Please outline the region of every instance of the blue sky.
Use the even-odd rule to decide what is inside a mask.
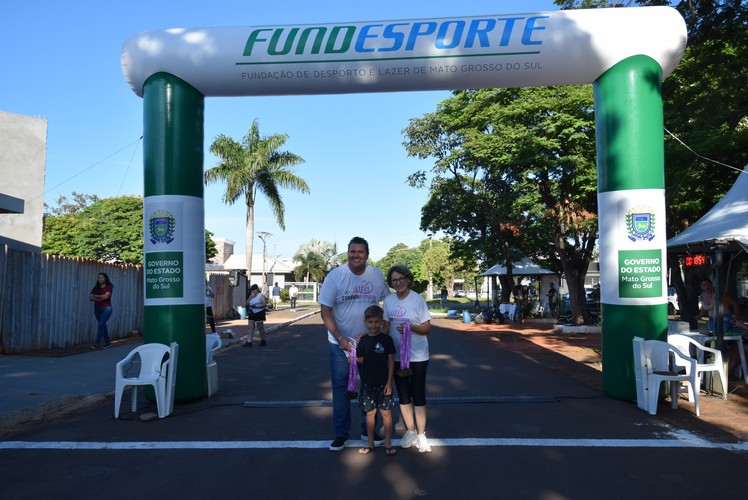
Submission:
[[[551,0],[472,0],[464,3],[451,0],[383,0],[368,2],[298,0],[271,2],[214,0],[210,2],[187,0],[177,2],[153,0],[115,3],[87,0],[38,0],[29,2],[11,1],[0,3],[0,110],[48,119],[45,202],[52,206],[61,194],[69,197],[73,191],[105,197],[143,193],[142,144],[142,100],[128,88],[120,69],[120,52],[123,42],[132,34],[149,30],[180,27],[228,26],[386,20],[533,12],[558,10]],[[406,186],[406,176],[418,170],[430,170],[431,162],[408,158],[402,144],[408,120],[435,110],[437,104],[449,93],[423,92],[309,96],[206,98],[204,168],[215,166],[217,159],[208,153],[210,143],[220,133],[241,140],[256,117],[262,134],[285,133],[291,136],[285,147],[307,160],[295,170],[311,186],[309,196],[285,190],[286,232],[279,229],[264,198],[260,198],[256,206],[255,229],[273,234],[268,240],[268,254],[291,258],[300,245],[314,238],[338,243],[341,252],[352,235],[364,236],[370,243],[372,259],[378,260],[396,243],[417,246],[426,235],[419,230],[420,211],[428,192]],[[236,241],[236,253],[244,253],[245,206],[242,202],[226,206],[222,201],[223,186],[212,185],[205,188],[205,225],[215,236]],[[254,252],[261,253],[261,241],[255,238]]]

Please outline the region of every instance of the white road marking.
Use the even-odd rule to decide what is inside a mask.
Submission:
[[[640,439],[533,439],[511,438],[481,438],[443,439],[429,438],[429,444],[433,447],[551,447],[574,448],[708,448],[732,451],[748,451],[748,442],[730,443],[711,442],[691,435],[684,438]],[[0,449],[98,450],[183,450],[206,449],[220,450],[241,449],[329,449],[329,441],[300,441],[166,441],[100,442],[54,441],[37,442],[27,441],[0,441]],[[346,447],[359,447],[365,444],[360,440],[348,440]]]

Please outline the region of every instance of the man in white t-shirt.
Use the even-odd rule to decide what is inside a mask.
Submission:
[[[296,305],[299,292],[299,290],[296,284],[292,284],[290,288],[289,289],[289,297],[291,306],[291,311],[295,311],[296,309]]]
[[[347,391],[349,367],[345,352],[352,348],[352,339],[366,331],[364,312],[369,306],[377,304],[390,293],[382,272],[375,267],[366,264],[369,254],[368,241],[359,237],[355,237],[348,243],[348,261],[346,265],[335,268],[327,275],[321,288],[318,301],[321,307],[321,317],[328,331],[333,402],[333,424],[336,437],[330,447],[330,451],[341,451],[349,437],[351,425],[351,413],[350,402],[346,396]],[[366,434],[365,422],[362,418],[362,435]]]

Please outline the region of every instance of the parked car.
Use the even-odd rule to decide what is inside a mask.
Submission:
[[[466,297],[467,295],[466,291],[464,290],[457,290],[454,295],[456,297]]]
[[[667,300],[668,298],[668,315],[674,315],[679,311],[678,296],[676,292],[674,287],[668,287],[667,293],[668,295]]]

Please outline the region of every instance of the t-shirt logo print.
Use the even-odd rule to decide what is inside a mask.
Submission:
[[[406,316],[407,312],[407,308],[402,306],[397,306],[399,307],[393,308],[390,312],[390,316],[392,319],[399,318],[403,318]]]
[[[372,294],[374,289],[374,285],[370,282],[366,281],[362,281],[353,287],[352,290],[348,291],[343,295],[342,300],[346,301],[349,300],[364,300],[368,301],[373,300],[377,300],[376,296]]]
[[[385,352],[383,344],[381,342],[377,342],[374,347],[374,352],[378,354],[382,354]]]

